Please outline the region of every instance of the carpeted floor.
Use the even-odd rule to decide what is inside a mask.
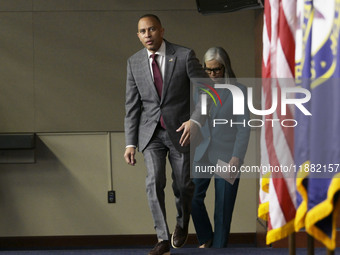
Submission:
[[[109,249],[77,250],[41,250],[19,251],[0,251],[0,255],[121,255],[138,255],[145,255],[149,253],[150,248],[146,248],[137,248],[133,249],[129,248],[123,249]],[[274,248],[236,248],[214,249],[183,248],[181,249],[172,249],[170,254],[183,255],[199,255],[203,254],[216,255],[228,254],[237,255],[245,255],[249,254],[254,255],[288,255],[289,253],[288,249]],[[326,255],[326,250],[323,248],[315,248],[315,255]],[[307,250],[305,249],[299,248],[295,250],[297,255],[307,255]],[[340,254],[340,247],[335,252],[335,254]]]

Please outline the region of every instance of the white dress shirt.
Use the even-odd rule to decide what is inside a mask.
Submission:
[[[160,47],[157,52],[154,53],[157,55],[158,55],[156,59],[157,62],[161,72],[162,78],[163,82],[164,81],[165,67],[165,63],[166,45],[164,41],[163,41]],[[152,60],[151,56],[153,53],[148,50],[147,49],[148,55],[150,68],[152,79],[153,77]]]

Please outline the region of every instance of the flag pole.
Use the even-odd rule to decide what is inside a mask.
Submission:
[[[334,255],[334,253],[335,255],[334,250],[327,249],[327,255]]]
[[[289,235],[288,239],[289,243],[289,255],[296,255],[296,247],[295,232],[293,232],[293,233]]]
[[[310,255],[314,255],[314,240],[312,236],[308,234],[307,235],[307,254]]]

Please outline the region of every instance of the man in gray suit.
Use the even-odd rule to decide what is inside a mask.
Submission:
[[[203,122],[199,107],[190,115],[190,78],[208,77],[192,50],[184,47],[173,44],[163,39],[164,30],[158,17],[152,14],[146,14],[139,19],[137,36],[145,48],[139,51],[129,58],[127,68],[125,132],[126,140],[126,147],[124,157],[128,164],[135,165],[135,152],[136,148],[143,152],[145,162],[147,169],[146,188],[149,204],[152,214],[157,235],[159,241],[149,254],[170,254],[170,237],[166,217],[164,197],[164,190],[166,183],[165,165],[167,155],[172,168],[173,189],[177,210],[177,223],[171,239],[171,243],[174,248],[182,247],[185,243],[188,235],[188,227],[190,216],[192,195],[194,190],[194,186],[190,178],[190,138],[197,129],[196,124]]]

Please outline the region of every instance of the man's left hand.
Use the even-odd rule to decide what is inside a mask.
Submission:
[[[179,142],[181,145],[182,146],[186,146],[190,144],[190,136],[194,137],[197,132],[198,128],[197,124],[193,122],[190,120],[189,120],[185,122],[175,131],[178,132],[179,132],[183,130],[183,132]]]

